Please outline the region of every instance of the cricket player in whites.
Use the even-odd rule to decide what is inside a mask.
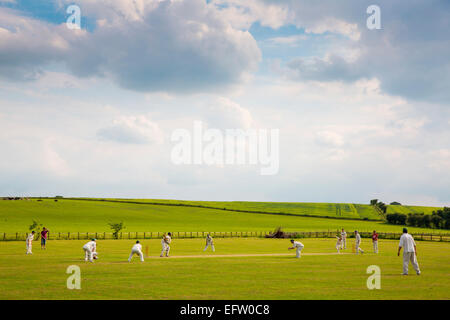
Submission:
[[[404,248],[403,257],[403,271],[402,275],[408,275],[409,261],[412,264],[418,276],[421,273],[419,267],[417,260],[417,253],[416,244],[412,236],[408,233],[407,228],[403,228],[403,233],[400,239],[398,251],[398,256],[400,256],[401,249]]]
[[[171,239],[171,235],[170,231],[167,235],[165,233],[161,241],[162,249],[160,257],[163,257],[165,253],[166,258],[167,257],[169,256],[170,247]]]
[[[139,239],[138,241],[137,239],[136,244],[133,245],[131,252],[129,256],[128,262],[131,262],[131,260],[134,254],[135,254],[139,255],[141,263],[142,262],[144,262],[144,259],[142,251],[142,244],[141,246]]]
[[[342,244],[342,236],[338,235],[340,236],[336,236],[337,240],[336,245],[337,253],[340,253],[340,251]]]
[[[213,239],[208,232],[206,239],[206,245],[203,251],[206,251],[209,245],[210,246],[211,246],[213,252],[215,252],[215,249]]]
[[[373,245],[374,253],[378,253],[378,235],[374,229],[372,236]]]
[[[88,261],[93,262],[93,253],[96,252],[96,239],[91,239],[91,241],[90,241],[83,246],[83,249],[85,253],[85,261]]]
[[[33,231],[27,236],[26,241],[26,250],[27,248],[26,254],[32,254],[32,243],[34,239],[34,237],[35,231]]]
[[[362,255],[364,252],[360,247],[361,241],[361,237],[359,233],[355,229],[355,248],[356,254],[359,254],[360,251]]]
[[[289,250],[294,249],[296,249],[296,258],[300,258],[301,254],[301,250],[305,247],[304,246],[301,242],[296,241],[293,239],[291,239],[290,242],[291,242],[293,246],[288,248]]]
[[[341,236],[341,249],[346,249],[346,242],[347,234],[343,228],[342,227]]]

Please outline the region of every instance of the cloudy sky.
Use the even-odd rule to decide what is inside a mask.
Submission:
[[[339,202],[367,203],[371,198],[420,205],[450,205],[450,2],[445,0],[310,1],[290,0],[175,0],[171,1],[133,0],[0,0],[0,195],[45,195],[226,200]],[[279,172],[274,175],[261,175],[259,165],[176,165],[171,161],[172,133],[181,128],[192,130],[194,121],[202,121],[205,127],[220,129],[279,129]],[[81,29],[68,29],[66,8],[74,3],[81,8]],[[367,6],[377,4],[381,11],[381,29],[367,29]]]

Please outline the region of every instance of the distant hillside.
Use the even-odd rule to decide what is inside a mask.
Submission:
[[[432,212],[440,209],[444,209],[441,207],[432,207],[418,206],[398,205],[388,205],[387,208],[387,213],[401,213],[405,214],[412,213],[417,213],[432,214]]]
[[[371,207],[367,205],[331,204],[231,202],[184,202],[180,205],[182,201],[154,200],[109,200],[103,201],[91,199],[78,200],[60,199],[0,200],[0,232],[13,233],[27,231],[33,220],[37,220],[53,232],[111,232],[108,222],[118,222],[123,221],[125,226],[124,232],[149,231],[159,232],[176,231],[271,231],[280,226],[286,230],[299,231],[324,231],[344,228],[348,231],[358,230],[367,232],[374,230],[381,232],[401,232],[401,226],[387,224],[382,221],[366,221],[359,218],[371,213]],[[266,213],[255,213],[227,210],[223,210],[224,207],[244,209],[266,210]],[[431,229],[415,228],[409,228],[415,232],[426,232]],[[221,209],[198,207],[205,204],[220,207]],[[323,218],[319,214],[326,214],[331,216],[331,212],[335,214],[335,218]],[[356,217],[357,211],[359,219],[345,219],[341,216]],[[303,213],[319,215],[314,217],[301,216]],[[276,213],[280,209],[291,212],[287,214]],[[148,203],[152,201],[160,201],[158,205]]]
[[[313,216],[331,218],[358,219],[372,220],[377,221],[382,219],[378,212],[370,205],[360,204],[338,203],[312,203],[290,202],[258,202],[236,201],[193,201],[175,200],[153,199],[103,199],[109,201],[117,201],[133,203],[140,203],[197,207],[209,208],[247,212],[263,213],[282,214],[305,216]]]

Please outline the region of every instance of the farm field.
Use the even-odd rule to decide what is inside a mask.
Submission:
[[[52,232],[111,232],[108,222],[118,222],[123,221],[125,226],[124,232],[151,232],[178,231],[182,232],[197,231],[271,231],[280,226],[289,231],[324,231],[344,228],[349,231],[356,230],[368,232],[375,230],[382,232],[401,232],[401,227],[387,224],[381,221],[372,221],[293,216],[228,211],[204,208],[177,206],[170,206],[114,202],[74,200],[60,200],[56,202],[50,199],[46,199],[42,201],[33,200],[7,201],[0,201],[0,232],[5,233],[26,232],[34,219],[45,225]],[[449,231],[410,227],[409,231],[420,233],[425,232],[443,233]]]
[[[388,213],[401,213],[405,214],[412,213],[417,213],[432,214],[432,212],[443,208],[435,207],[416,206],[398,205],[388,205],[387,212]]]
[[[263,212],[272,213],[285,213],[294,215],[339,218],[364,219],[365,218],[372,220],[381,220],[381,218],[375,209],[371,205],[344,203],[314,203],[282,202],[261,202],[239,201],[219,202],[221,201],[189,201],[175,200],[153,199],[108,199],[113,200],[126,202],[128,201],[150,203],[154,203],[191,206],[201,206],[220,209]]]
[[[216,252],[203,252],[204,239],[183,239],[172,241],[170,258],[159,258],[160,240],[142,240],[144,249],[148,245],[150,257],[142,264],[136,256],[131,263],[126,262],[134,240],[112,240],[98,241],[97,248],[100,258],[93,263],[85,262],[82,247],[85,241],[72,240],[49,241],[47,250],[41,250],[39,244],[35,242],[32,255],[25,255],[25,242],[0,242],[0,299],[408,299],[450,299],[450,255],[442,254],[450,251],[450,243],[418,242],[418,260],[423,273],[419,277],[412,271],[409,276],[401,276],[401,258],[396,255],[398,241],[380,240],[380,254],[372,254],[370,240],[364,239],[361,246],[367,252],[363,255],[351,254],[351,249],[347,249],[344,254],[335,254],[334,239],[300,239],[305,246],[301,259],[294,259],[295,253],[286,249],[291,244],[285,239],[215,239]],[[71,265],[78,265],[81,269],[81,290],[70,290],[66,288],[66,268]],[[366,268],[371,265],[378,265],[381,270],[381,290],[368,290],[366,286],[367,277]]]

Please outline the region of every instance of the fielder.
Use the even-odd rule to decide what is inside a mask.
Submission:
[[[46,249],[46,244],[48,237],[48,233],[49,233],[48,229],[45,228],[47,227],[43,227],[43,230],[41,232],[41,249]]]
[[[341,236],[341,249],[346,249],[346,242],[347,234],[343,228],[342,227]]]
[[[137,239],[136,244],[133,245],[131,252],[129,256],[128,262],[131,262],[131,260],[134,254],[135,254],[139,255],[141,263],[142,262],[144,262],[144,257],[142,251],[142,244],[141,246],[139,239],[138,241]]]
[[[296,258],[300,258],[301,254],[301,250],[305,247],[304,246],[301,242],[295,241],[293,240],[295,239],[291,239],[290,241],[293,245],[293,246],[288,248],[289,250],[292,249],[296,249]]]
[[[83,249],[85,253],[85,261],[88,261],[93,262],[93,253],[96,252],[96,239],[91,239],[91,241],[90,241],[83,246]]]
[[[337,252],[338,253],[340,253],[340,250],[342,246],[342,237],[340,236],[335,237],[337,238],[336,246]]]
[[[360,247],[361,241],[361,237],[359,233],[355,229],[355,248],[356,254],[359,254],[360,251],[362,255],[364,252]]]
[[[27,248],[26,254],[32,254],[32,243],[34,239],[34,237],[35,231],[33,231],[27,236],[26,241],[26,250]]]
[[[378,235],[374,229],[372,236],[373,245],[374,253],[378,253]]]
[[[211,246],[213,252],[215,252],[215,249],[213,239],[210,235],[211,234],[207,234],[206,241],[206,245],[203,251],[206,251],[209,245],[210,246]]]
[[[170,247],[171,239],[171,233],[169,232],[166,236],[164,233],[163,237],[161,241],[162,249],[160,257],[163,257],[165,253],[166,258],[167,257],[169,256]]]
[[[403,234],[400,239],[398,251],[398,256],[399,256],[402,248],[404,249],[403,256],[403,271],[402,275],[408,275],[409,261],[413,266],[418,276],[421,274],[417,260],[417,253],[416,244],[412,236],[408,233],[407,228],[403,228]]]

